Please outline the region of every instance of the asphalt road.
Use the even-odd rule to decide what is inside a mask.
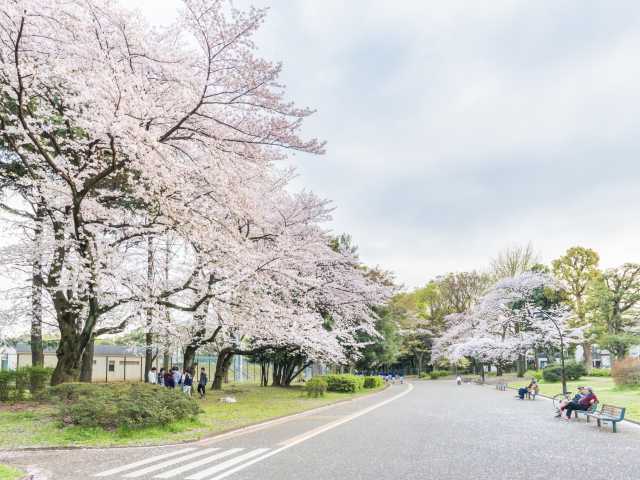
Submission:
[[[534,401],[520,401],[514,398],[514,391],[500,392],[492,388],[473,385],[458,386],[448,381],[426,381],[408,385],[397,385],[377,395],[334,406],[238,434],[218,437],[191,444],[165,447],[26,452],[0,452],[0,462],[26,467],[39,473],[36,478],[51,480],[125,479],[222,480],[347,479],[495,480],[519,478],[547,480],[580,477],[596,480],[640,479],[640,428],[624,422],[615,435],[608,426],[601,429],[582,420],[568,423],[554,418],[550,401],[539,398]]]

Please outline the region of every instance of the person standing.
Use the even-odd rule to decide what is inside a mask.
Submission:
[[[182,376],[178,368],[174,366],[172,370],[173,370],[173,373],[172,373],[175,387],[176,386],[180,386],[182,382]]]
[[[206,394],[206,386],[208,382],[208,378],[204,367],[202,368],[201,369],[197,390],[200,395],[200,399],[204,398]]]
[[[185,370],[182,376],[182,387],[183,393],[191,397],[192,393],[193,378],[189,371]]]
[[[164,386],[168,388],[175,388],[176,385],[175,382],[173,374],[169,371],[166,371],[164,375]]]
[[[161,368],[157,377],[157,383],[162,386],[164,386],[164,382],[165,372],[164,368]]]
[[[147,380],[149,384],[155,384],[158,382],[158,378],[157,374],[156,367],[152,367],[150,371],[148,373]]]

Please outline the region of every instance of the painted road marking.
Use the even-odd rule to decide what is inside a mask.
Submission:
[[[187,460],[209,454],[219,450],[218,448],[210,448],[206,449],[202,449],[195,452],[155,464],[145,468],[123,475],[124,478],[137,478],[156,471],[161,470],[167,467],[184,462]]]
[[[177,456],[196,450],[195,448],[186,448],[168,452],[165,454],[152,457],[130,464],[108,470],[94,475],[94,477],[104,477],[112,475],[126,471],[135,468],[153,463],[158,461],[165,460],[168,458]]]
[[[281,447],[266,454],[242,464],[208,480],[220,480],[259,462],[318,435],[341,425],[381,407],[402,397],[409,393],[414,388],[412,384],[408,384],[408,388],[403,392],[379,403],[336,421],[312,430],[304,434],[292,438],[286,441],[281,443]],[[188,477],[187,480],[200,480],[205,477],[200,477],[196,478]]]
[[[186,478],[186,480],[202,480],[213,474],[220,472],[240,463],[262,454],[268,451],[268,448],[260,448],[234,458],[210,468],[204,470]]]
[[[152,478],[161,479],[168,479],[177,475],[222,458],[233,455],[243,450],[243,448],[231,448],[233,449],[226,450],[206,458],[188,464],[163,473],[155,476]]]

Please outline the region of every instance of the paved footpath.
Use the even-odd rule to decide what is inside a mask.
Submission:
[[[178,446],[158,447],[16,452],[0,452],[0,461],[40,471],[37,478],[52,480],[107,479],[229,480],[344,479],[498,480],[519,478],[548,480],[581,477],[597,480],[640,479],[640,427],[626,423],[619,425],[619,433],[613,434],[609,426],[601,429],[582,420],[569,423],[553,418],[551,402],[540,398],[534,401],[520,401],[514,398],[514,391],[500,392],[492,388],[473,385],[458,386],[448,381],[425,381],[407,385],[398,385],[372,396],[326,408],[239,434],[223,436]]]

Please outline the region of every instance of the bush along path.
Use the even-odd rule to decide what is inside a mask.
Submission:
[[[0,405],[0,449],[11,449],[27,447],[44,447],[150,445],[197,440],[211,435],[364,395],[382,389],[382,381],[346,375],[317,377],[307,383],[311,386],[277,387],[262,387],[255,385],[227,385],[220,393],[208,391],[205,400],[187,397],[179,391],[148,384],[116,384],[106,385],[84,384],[65,384],[49,389],[47,398],[39,402],[17,402]],[[220,399],[231,395],[236,399],[236,403],[222,403]]]

